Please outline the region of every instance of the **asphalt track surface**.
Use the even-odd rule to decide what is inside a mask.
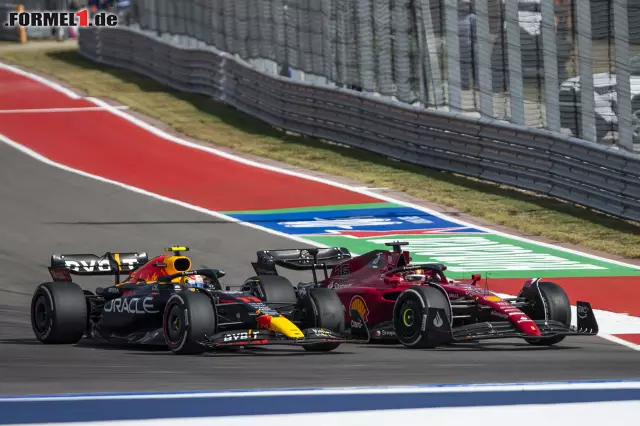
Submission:
[[[74,247],[74,252],[102,254],[107,251],[147,251],[151,256],[171,244],[186,244],[192,248],[191,256],[196,266],[220,267],[226,271],[225,285],[233,285],[252,275],[250,263],[258,249],[291,247],[298,243],[233,223],[224,223],[215,218],[46,165],[0,142],[0,271],[0,394],[160,391],[335,386],[388,385],[435,383],[500,382],[594,379],[640,379],[640,365],[637,351],[597,338],[573,338],[554,348],[539,349],[517,340],[499,343],[470,344],[425,351],[407,349],[393,345],[344,345],[330,354],[310,354],[299,348],[276,347],[219,352],[193,357],[176,356],[167,351],[137,346],[92,346],[84,342],[74,346],[45,346],[36,341],[31,330],[28,309],[33,288],[49,278],[46,268],[51,254],[60,252],[62,248]],[[90,291],[110,277],[94,278],[78,280]],[[307,276],[288,274],[294,282]]]

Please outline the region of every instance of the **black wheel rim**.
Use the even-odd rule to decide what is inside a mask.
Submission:
[[[418,336],[420,332],[420,320],[422,311],[420,305],[409,299],[402,302],[397,312],[395,320],[399,327],[399,337],[404,340],[411,340]]]
[[[184,331],[184,327],[183,314],[181,308],[177,305],[173,305],[169,312],[167,316],[166,323],[166,331],[168,339],[172,342],[176,343],[180,341]]]
[[[45,296],[41,294],[36,300],[34,307],[34,315],[33,319],[35,327],[39,334],[43,334],[47,332],[50,327],[51,321],[51,312],[49,304]]]

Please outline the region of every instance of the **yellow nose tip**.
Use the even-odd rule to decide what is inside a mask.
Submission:
[[[270,324],[270,330],[281,333],[290,338],[302,338],[305,336],[302,332],[298,327],[285,317],[281,316],[279,317],[272,317]]]

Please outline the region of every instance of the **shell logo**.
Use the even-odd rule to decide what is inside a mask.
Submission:
[[[369,312],[367,305],[363,298],[360,296],[354,296],[350,302],[349,311],[356,310],[362,317],[365,322],[368,320],[368,316]]]

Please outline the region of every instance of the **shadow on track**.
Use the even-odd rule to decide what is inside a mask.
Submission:
[[[498,344],[484,343],[479,344],[469,343],[464,344],[455,344],[443,346],[432,349],[423,349],[422,352],[465,352],[480,351],[484,352],[491,351],[507,352],[522,351],[552,351],[579,350],[583,348],[571,346],[561,346],[541,347],[533,346],[527,343],[502,343]],[[407,350],[420,352],[422,350],[404,347],[400,345],[380,345],[374,344],[368,347],[379,349],[384,349]]]
[[[542,347],[532,346],[527,343],[497,344],[486,343],[482,344],[456,344],[444,346],[433,349],[413,349],[404,347],[399,344],[390,343],[380,344],[356,345],[360,348],[374,350],[385,350],[409,351],[413,353],[448,352],[472,352],[476,351],[487,352],[554,351],[569,351],[582,350],[583,348],[575,346],[560,346]],[[291,347],[287,348],[271,346],[259,348],[221,348],[205,353],[210,355],[221,356],[245,356],[249,355],[256,356],[307,356],[320,355],[325,356],[350,354],[352,351],[336,350],[328,353],[316,352],[306,352],[303,348]],[[76,344],[67,346],[79,349],[95,349],[109,351],[124,351],[136,355],[174,355],[164,346],[130,344],[119,342],[94,342],[86,340]],[[17,345],[44,345],[37,340],[30,338],[16,338],[14,339],[0,339],[0,344]],[[344,345],[345,348],[352,345]]]
[[[80,349],[94,349],[108,351],[114,351],[127,352],[128,355],[151,355],[176,356],[164,346],[154,345],[148,345],[130,344],[119,342],[102,342],[82,341],[73,345],[45,345],[33,338],[14,338],[12,339],[0,339],[0,344],[27,346],[44,346],[63,347]],[[297,356],[318,356],[347,355],[353,352],[341,350],[336,350],[327,353],[323,352],[310,352],[306,351],[301,347],[292,347],[286,348],[273,346],[268,348],[221,348],[203,353],[204,356],[258,356],[262,357]]]

